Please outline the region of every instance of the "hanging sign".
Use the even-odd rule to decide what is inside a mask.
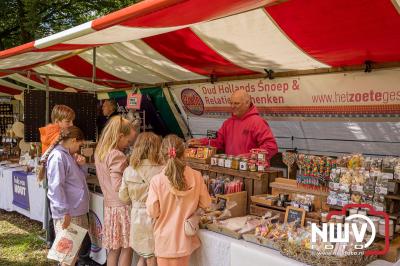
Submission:
[[[140,109],[142,96],[141,94],[133,93],[129,93],[127,97],[127,103],[126,108],[131,109]]]

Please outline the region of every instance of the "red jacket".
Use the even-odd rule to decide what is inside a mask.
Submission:
[[[241,118],[239,118],[233,115],[223,123],[222,127],[218,131],[217,139],[211,141],[211,145],[220,150],[225,150],[225,153],[229,155],[234,155],[247,154],[251,149],[258,148],[267,150],[269,154],[269,159],[277,153],[278,149],[274,136],[267,122],[262,118],[260,116],[255,106],[252,106],[248,112]],[[208,145],[208,139],[201,139],[201,143],[204,145]]]

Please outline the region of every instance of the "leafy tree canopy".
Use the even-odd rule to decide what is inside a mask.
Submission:
[[[59,32],[86,22],[133,4],[142,0],[0,0],[0,50],[6,49],[26,43]]]

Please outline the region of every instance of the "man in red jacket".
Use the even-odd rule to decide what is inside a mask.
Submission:
[[[224,150],[227,155],[234,155],[247,154],[251,149],[258,148],[268,150],[268,160],[276,154],[278,150],[275,138],[267,122],[262,118],[260,116],[255,106],[251,102],[251,97],[245,90],[237,90],[232,94],[231,99],[232,116],[223,123],[222,127],[218,130],[217,139],[211,141],[211,145],[220,150]],[[195,144],[208,145],[208,139],[191,139],[188,144]]]

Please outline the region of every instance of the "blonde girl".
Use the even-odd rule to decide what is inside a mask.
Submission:
[[[185,165],[183,160],[184,148],[183,140],[175,135],[169,135],[162,140],[160,155],[165,167],[161,173],[153,177],[151,181],[146,205],[149,216],[155,219],[154,229],[155,245],[155,254],[157,258],[157,263],[159,266],[188,265],[191,253],[200,246],[200,241],[197,235],[193,236],[187,236],[184,231],[184,223],[189,217],[193,215],[198,208],[206,208],[210,205],[211,200],[204,182],[201,173]]]
[[[119,199],[118,194],[122,180],[122,175],[127,165],[127,158],[123,152],[134,142],[136,135],[135,129],[129,121],[119,116],[114,116],[109,121],[103,130],[96,148],[95,155],[95,162],[97,174],[104,197],[104,223],[102,245],[108,250],[107,261],[107,265],[115,266],[120,265],[122,266],[131,264],[132,256],[132,250],[129,246],[129,226],[130,228],[129,217],[130,207],[129,203],[124,202]]]
[[[139,134],[134,146],[133,153],[130,159],[130,165],[124,171],[122,183],[119,193],[120,200],[132,202],[130,234],[130,245],[133,249],[140,257],[137,266],[156,266],[156,260],[154,256],[154,247],[153,224],[152,219],[147,215],[145,203],[147,199],[149,185],[152,177],[161,172],[162,168],[159,163],[159,152],[161,144],[161,138],[155,134],[150,132],[147,132]]]

